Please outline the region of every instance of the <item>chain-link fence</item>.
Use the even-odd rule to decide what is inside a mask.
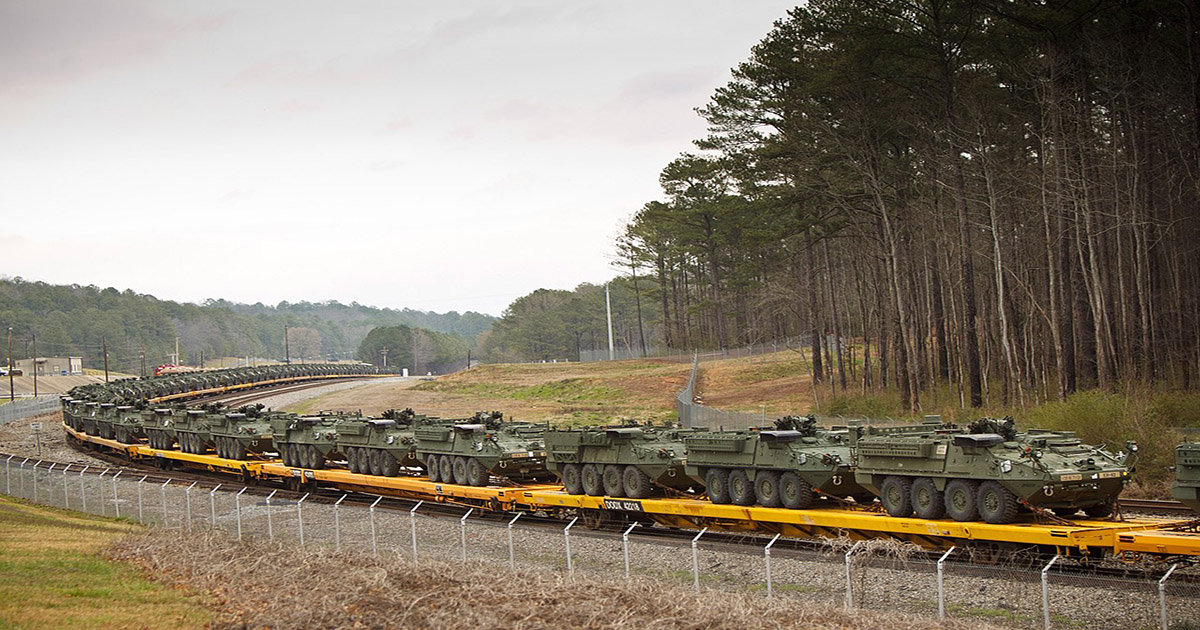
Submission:
[[[1200,626],[1200,569],[1190,564],[1158,565],[1148,569],[1104,569],[1033,556],[999,563],[980,562],[966,549],[953,549],[937,558],[896,543],[837,541],[809,548],[784,548],[778,536],[755,545],[736,544],[700,530],[687,539],[666,536],[664,527],[637,524],[618,532],[586,529],[580,522],[560,523],[522,514],[500,515],[422,503],[400,509],[365,504],[362,495],[306,495],[300,498],[238,486],[159,477],[73,465],[67,467],[10,456],[4,459],[0,491],[30,501],[182,531],[215,527],[242,538],[282,539],[297,545],[360,550],[378,555],[395,554],[426,562],[487,561],[498,570],[553,570],[606,577],[645,576],[695,589],[735,590],[855,609],[885,610],[931,617],[979,620],[1005,627],[1034,629],[1079,627],[1094,630],[1144,628],[1183,630]]]
[[[59,410],[61,405],[59,394],[25,398],[0,404],[0,426],[16,420],[53,412]]]

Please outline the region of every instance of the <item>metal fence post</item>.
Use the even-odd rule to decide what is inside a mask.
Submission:
[[[946,616],[945,605],[944,574],[944,563],[952,553],[956,550],[956,546],[953,546],[941,556],[937,562],[936,569],[938,593],[938,610],[939,620],[944,621]]]
[[[104,495],[104,489],[103,478],[105,474],[109,472],[109,468],[101,472],[98,478],[98,501],[101,516],[106,515]]]
[[[6,494],[12,495],[11,490],[11,461],[15,455],[9,455],[5,462],[6,478]]]
[[[1161,618],[1161,624],[1162,630],[1169,630],[1169,618],[1167,606],[1166,591],[1166,583],[1179,564],[1173,564],[1168,570],[1164,576],[1159,580],[1158,584]]]
[[[185,487],[186,517],[186,530],[191,531],[192,527],[192,503],[190,494],[192,489],[198,482],[193,481],[189,486]]]
[[[461,551],[461,562],[466,564],[466,521],[473,511],[472,507],[460,519],[460,529]]]
[[[137,482],[138,500],[138,516],[139,522],[146,523],[143,514],[143,484],[147,477],[148,476],[144,476]]]
[[[85,466],[79,473],[80,481],[80,491],[82,506],[82,511],[87,512],[86,491],[85,493],[84,475],[89,468],[89,466]]]
[[[574,570],[570,542],[570,535],[569,531],[578,519],[576,516],[563,530],[567,566],[569,573],[573,574]]]
[[[162,525],[166,528],[168,520],[168,515],[166,502],[165,489],[171,480],[169,478],[160,485],[160,494],[161,506],[163,518]]]
[[[334,511],[335,546],[336,551],[340,552],[341,548],[340,539],[340,525],[339,506],[344,499],[349,495],[345,494],[333,505]]]
[[[698,542],[699,540],[707,530],[706,526],[692,539],[691,543],[693,566],[694,589],[697,593],[699,590],[699,571],[698,548]]]
[[[67,473],[70,467],[70,463],[62,469],[62,473],[64,500],[64,509],[70,509],[69,501],[68,482]]]
[[[515,572],[515,558],[513,536],[513,527],[515,523],[523,514],[523,512],[519,512],[516,516],[508,522],[507,527],[509,552],[510,556],[510,570]]]
[[[782,534],[776,534],[764,548],[764,563],[766,579],[766,596],[769,598],[773,597],[773,587],[771,569],[771,548],[777,541]]]
[[[47,492],[49,496],[48,501],[53,503],[53,487],[48,487]],[[48,473],[52,473],[57,463],[52,463],[48,469]],[[52,486],[52,476],[48,476],[48,482],[47,486]]]
[[[382,500],[383,496],[379,496],[369,507],[369,513],[371,536],[371,544],[373,556],[377,556],[377,544],[375,518],[375,509],[378,503]],[[415,529],[414,531],[414,545],[415,543]]]
[[[116,517],[120,519],[120,513],[118,489],[118,484],[117,479],[123,471],[119,471],[111,478],[112,482],[114,509]]]
[[[629,537],[632,530],[641,524],[637,522],[635,522],[627,528],[623,534],[622,537],[624,564],[626,579],[630,579],[631,575],[629,552]]]
[[[24,483],[24,476],[25,466],[29,459],[30,458],[25,458],[19,466],[19,473],[18,477],[19,481],[19,495],[23,497],[25,496]]]
[[[852,572],[852,556],[858,549],[862,545],[862,541],[857,541],[847,552],[845,556],[846,597],[846,609],[851,611],[854,607]]]
[[[31,472],[32,477],[33,493],[33,503],[39,503],[38,494],[38,466],[41,462],[40,460],[35,463]]]
[[[297,513],[299,536],[299,543],[302,548],[304,545],[304,531],[302,509],[303,502],[309,497],[310,493],[306,493],[297,503]]]
[[[1042,595],[1044,628],[1050,630],[1051,625],[1049,601],[1049,592],[1048,573],[1053,564],[1059,560],[1060,556],[1056,555],[1044,567],[1041,571]]]
[[[273,540],[273,527],[271,509],[271,500],[278,490],[274,490],[265,498],[268,532],[269,540]]]
[[[215,496],[216,493],[223,484],[219,484],[211,490],[209,494],[210,498],[210,528],[216,529]]]
[[[238,540],[242,540],[242,522],[240,502],[240,496],[248,489],[244,486],[239,492],[235,494],[235,509]]]
[[[418,557],[418,547],[416,529],[415,515],[418,509],[423,505],[423,501],[419,501],[410,511],[410,526],[413,560],[414,564],[417,563]],[[374,544],[374,537],[373,520],[372,522],[372,526],[373,546]]]

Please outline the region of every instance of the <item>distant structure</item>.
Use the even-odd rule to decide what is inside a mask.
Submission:
[[[82,357],[74,356],[66,357],[39,357],[14,361],[14,367],[20,370],[25,376],[32,376],[35,372],[39,376],[77,375],[83,374]]]

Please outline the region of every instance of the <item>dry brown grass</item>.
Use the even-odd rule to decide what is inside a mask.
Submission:
[[[697,596],[689,590],[642,579],[626,583],[623,579],[599,580],[547,572],[509,572],[507,566],[475,562],[464,565],[424,559],[418,568],[402,557],[371,558],[368,554],[286,546],[282,543],[240,543],[221,533],[197,533],[182,541],[179,533],[158,531],[127,538],[111,550],[114,557],[135,563],[195,591],[206,593],[214,608],[213,628],[426,628],[477,630],[485,628],[727,629],[766,628],[887,628],[891,629],[978,628],[987,626],[954,621],[943,624],[890,612],[850,612],[821,605],[808,605],[792,600],[767,600],[760,594],[707,591]]]

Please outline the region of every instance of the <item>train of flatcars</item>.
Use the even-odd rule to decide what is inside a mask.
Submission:
[[[1131,441],[1119,453],[1080,442],[1073,433],[1016,429],[1012,420],[983,419],[961,428],[931,416],[920,424],[898,427],[856,425],[820,427],[813,418],[783,417],[768,427],[732,432],[625,422],[614,426],[556,429],[543,424],[508,421],[498,412],[481,412],[469,418],[437,418],[393,409],[376,418],[344,413],[290,414],[252,405],[228,409],[212,403],[190,408],[177,401],[188,392],[209,391],[240,378],[251,383],[272,379],[214,372],[120,382],[74,390],[62,400],[64,421],[73,434],[88,441],[147,447],[160,462],[176,449],[195,462],[211,456],[229,468],[353,488],[451,500],[501,509],[545,503],[594,514],[644,518],[677,525],[719,524],[732,529],[755,529],[770,521],[776,531],[818,535],[855,528],[856,517],[891,518],[895,524],[871,527],[900,537],[912,522],[925,524],[919,536],[955,538],[948,523],[1021,527],[1030,521],[1085,530],[1127,530],[1147,541],[1156,524],[1122,524],[1110,518],[1132,471],[1137,448]],[[1188,445],[1181,446],[1176,496],[1195,508],[1200,464]],[[1128,545],[1142,552],[1200,556],[1200,537],[1170,532],[1168,544]],[[812,518],[819,511],[837,511],[824,520]]]

